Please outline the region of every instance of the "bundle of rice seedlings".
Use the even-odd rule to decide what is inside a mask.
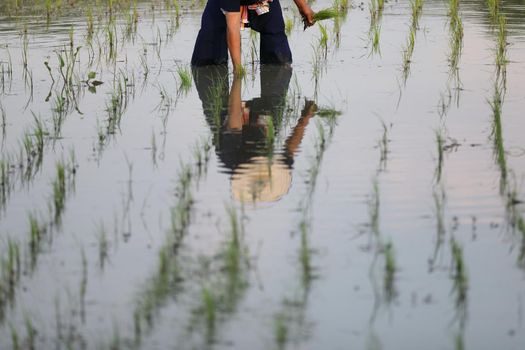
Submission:
[[[315,13],[313,17],[314,21],[318,21],[335,18],[341,16],[341,14],[339,10],[333,7],[329,7],[331,8],[326,8]],[[308,26],[306,22],[306,18],[303,18],[304,24],[304,28],[305,30]]]

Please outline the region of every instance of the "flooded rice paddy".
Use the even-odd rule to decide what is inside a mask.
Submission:
[[[196,1],[58,1],[1,0],[0,7],[0,114],[1,118],[0,205],[0,349],[523,349],[525,342],[524,307],[525,297],[525,140],[525,4],[519,0],[440,1],[434,0],[350,2],[312,1],[314,11],[335,6],[342,15],[304,30],[299,14],[291,1],[282,0],[286,26],[294,58],[293,68],[258,65],[258,34],[243,31],[244,79],[235,81],[224,67],[192,69],[189,63],[204,3]],[[228,131],[235,121],[228,116],[241,98],[245,125],[242,133]]]

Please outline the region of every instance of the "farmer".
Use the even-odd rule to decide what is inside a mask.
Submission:
[[[193,53],[191,63],[195,66],[227,64],[229,51],[235,72],[240,72],[241,66],[241,45],[240,30],[247,26],[260,33],[260,64],[289,64],[293,61],[285,31],[284,21],[279,0],[208,0],[207,4],[203,13],[201,23],[201,28],[198,34]],[[294,0],[303,18],[305,26],[310,26],[314,24],[314,13],[305,0]]]
[[[306,101],[300,116],[285,141],[276,146],[273,141],[268,141],[268,130],[271,118],[276,136],[284,131],[282,118],[286,102],[286,98],[292,71],[291,67],[284,65],[262,65],[260,72],[261,92],[260,96],[246,101],[241,100],[242,78],[235,77],[229,91],[228,69],[226,65],[193,67],[193,76],[206,119],[214,133],[213,142],[223,171],[230,175],[231,189],[234,198],[243,202],[259,203],[276,201],[288,192],[291,184],[293,163],[309,121],[314,115],[316,107],[313,101]]]

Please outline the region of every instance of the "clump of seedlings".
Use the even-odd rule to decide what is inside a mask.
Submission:
[[[192,84],[192,75],[190,69],[186,67],[181,66],[177,66],[177,73],[179,80],[179,91],[180,91],[185,94],[188,93],[191,88]]]
[[[464,260],[463,251],[461,246],[453,236],[450,242],[451,247],[452,261],[452,277],[454,285],[454,290],[456,294],[456,306],[460,307],[464,305],[467,299],[468,284],[468,280],[466,268]]]

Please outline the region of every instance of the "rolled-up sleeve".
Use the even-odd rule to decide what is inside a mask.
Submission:
[[[240,12],[240,0],[220,0],[220,7],[223,12]]]

